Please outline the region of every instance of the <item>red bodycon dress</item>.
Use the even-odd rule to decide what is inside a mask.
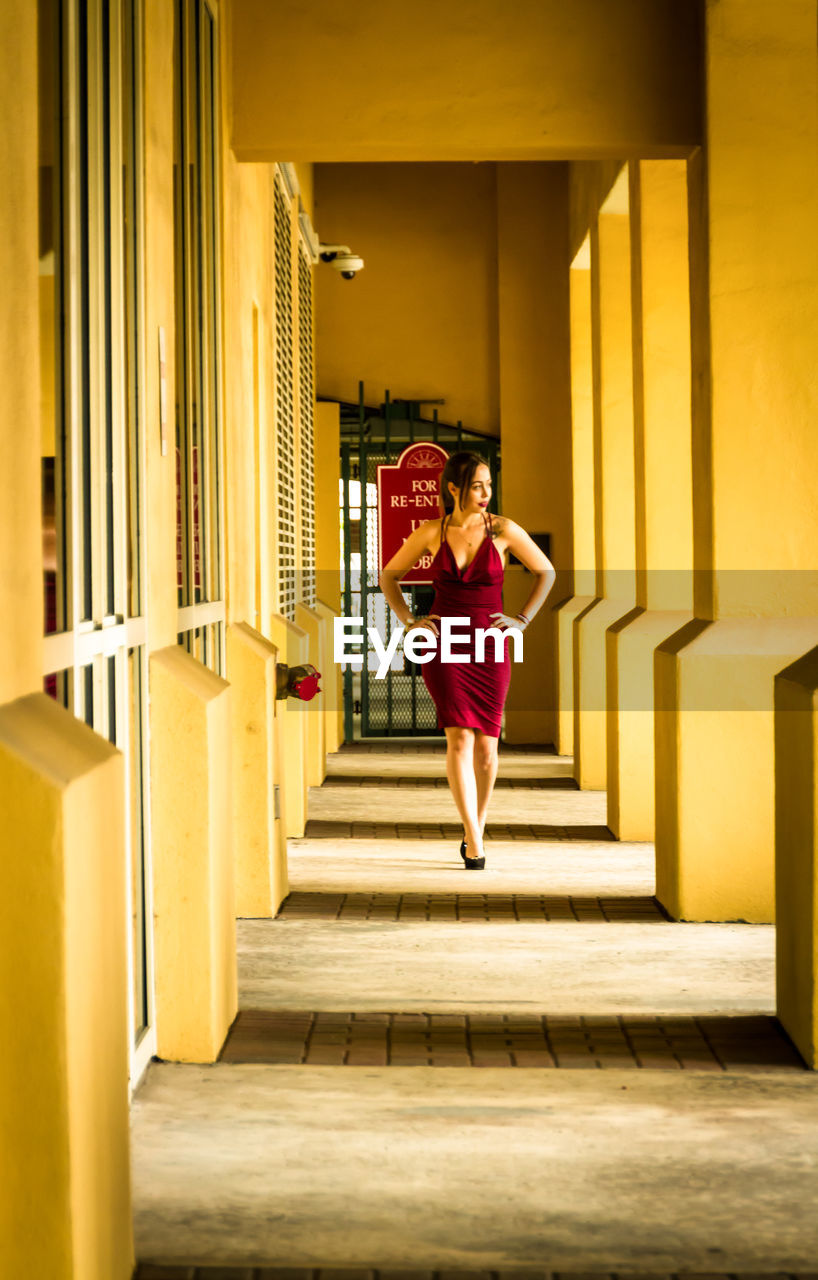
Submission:
[[[493,627],[492,613],[503,612],[502,590],[505,566],[493,540],[491,517],[484,517],[487,532],[473,560],[461,571],[445,535],[446,517],[441,530],[441,542],[432,564],[432,580],[436,590],[430,613],[446,617],[469,617],[469,639],[457,640],[453,647],[455,655],[470,655],[469,663],[442,663],[440,655],[440,641],[432,659],[422,666],[423,678],[437,709],[438,727],[465,727],[479,730],[492,737],[500,737],[503,707],[511,678],[510,639],[503,644],[503,661],[494,662],[495,644],[490,636],[486,642],[484,659],[478,663],[474,659],[474,627]],[[465,633],[466,627],[457,627],[457,634]]]

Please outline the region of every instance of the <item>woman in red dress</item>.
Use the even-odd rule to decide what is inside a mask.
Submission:
[[[545,601],[555,579],[554,567],[525,531],[512,520],[487,512],[492,491],[490,470],[484,460],[471,452],[458,452],[449,458],[441,474],[440,493],[444,517],[422,523],[407,539],[381,572],[379,584],[390,606],[405,627],[423,627],[439,638],[438,622],[445,617],[469,618],[469,639],[457,642],[455,652],[470,661],[442,663],[439,650],[423,666],[423,677],[436,706],[439,726],[445,729],[447,740],[447,778],[463,823],[464,837],[460,851],[467,869],[484,869],[483,835],[487,810],[497,773],[497,751],[503,709],[511,675],[510,641],[504,642],[502,660],[494,661],[494,643],[489,636],[483,658],[475,662],[474,628],[525,629]],[[399,589],[400,580],[424,554],[433,551],[432,573],[435,595],[429,616],[413,618]],[[506,550],[510,550],[536,578],[522,611],[513,619],[504,613],[502,594]]]

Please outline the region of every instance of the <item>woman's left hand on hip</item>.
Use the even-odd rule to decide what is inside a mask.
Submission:
[[[524,631],[527,624],[518,618],[509,616],[498,612],[489,615],[492,621],[492,626],[501,630],[505,630],[511,627]]]

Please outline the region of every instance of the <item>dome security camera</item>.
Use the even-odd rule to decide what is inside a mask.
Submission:
[[[364,268],[364,260],[359,256],[351,252],[349,246],[339,245],[328,245],[320,244],[320,257],[322,261],[330,263],[335,270],[339,272],[344,279],[354,279],[355,275]]]

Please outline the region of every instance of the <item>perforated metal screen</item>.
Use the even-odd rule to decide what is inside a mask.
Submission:
[[[312,292],[312,268],[310,260],[302,245],[299,249],[298,260],[299,393],[300,447],[301,582],[301,597],[307,605],[314,606],[316,599],[315,558],[314,445],[314,378]]]
[[[293,619],[297,595],[296,582],[296,481],[295,458],[294,351],[293,315],[293,271],[290,203],[280,184],[276,180],[274,222],[275,259],[276,437],[277,484],[276,504],[277,516],[278,610],[286,617]]]

